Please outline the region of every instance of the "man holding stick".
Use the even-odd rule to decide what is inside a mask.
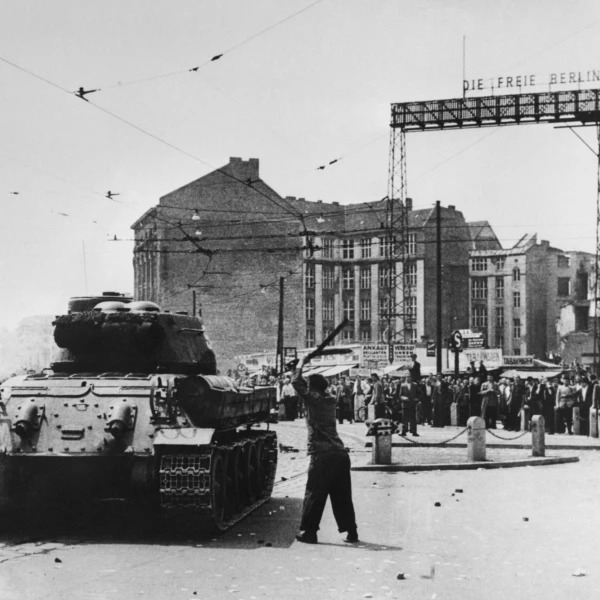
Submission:
[[[310,460],[300,530],[296,537],[298,541],[311,544],[318,543],[317,533],[328,496],[330,497],[334,515],[340,532],[348,532],[344,542],[358,543],[358,535],[355,514],[352,499],[350,465],[350,458],[337,432],[336,425],[336,398],[326,393],[327,381],[322,375],[316,374],[310,375],[307,382],[302,376],[302,370],[309,357],[301,359],[292,377],[292,384],[298,394],[304,401],[308,436],[307,450]]]

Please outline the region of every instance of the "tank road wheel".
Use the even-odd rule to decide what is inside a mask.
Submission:
[[[246,445],[246,477],[245,476],[249,503],[251,505],[255,503],[258,498],[259,490],[259,486],[258,473],[259,469],[258,460],[257,448],[254,442],[252,441]]]
[[[226,516],[229,517],[234,515],[244,507],[245,499],[245,495],[243,489],[242,456],[242,452],[239,448],[235,448],[228,451],[227,456],[227,483],[226,506]]]
[[[220,530],[226,530],[225,515],[227,496],[227,481],[225,461],[222,454],[217,451],[213,456],[211,468],[211,498],[212,516],[216,527]]]

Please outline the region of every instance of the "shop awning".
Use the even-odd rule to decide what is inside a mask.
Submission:
[[[530,377],[537,379],[545,378],[550,379],[561,376],[562,370],[543,370],[529,371],[512,369],[505,371],[501,374],[501,377],[513,378],[518,376],[522,379],[526,379]]]
[[[338,365],[327,368],[328,369],[320,374],[326,377],[332,377],[348,371],[352,368],[356,367],[358,363],[350,363],[343,365]]]

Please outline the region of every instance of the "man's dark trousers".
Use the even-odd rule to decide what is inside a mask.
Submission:
[[[335,519],[340,532],[350,531],[356,529],[355,513],[352,501],[350,463],[348,452],[338,451],[324,451],[311,455],[302,514],[300,529],[304,531],[317,532],[328,497],[329,495]]]
[[[416,434],[417,430],[416,415],[416,401],[402,401],[402,419],[403,417],[402,435],[406,434],[409,429],[411,434]]]

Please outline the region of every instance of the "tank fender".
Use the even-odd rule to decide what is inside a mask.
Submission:
[[[154,439],[154,446],[190,446],[211,445],[215,429],[207,428],[168,428],[157,430]]]

